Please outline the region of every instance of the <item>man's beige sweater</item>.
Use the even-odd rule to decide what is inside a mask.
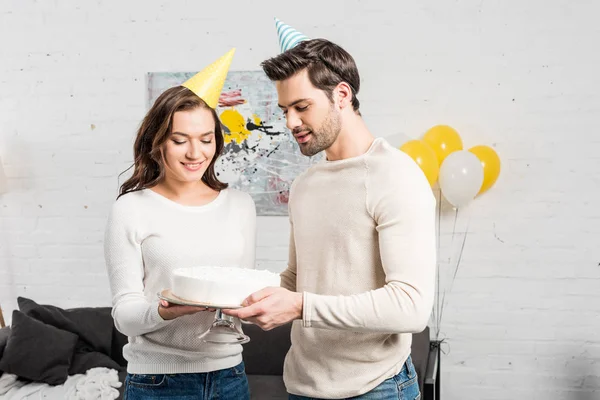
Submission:
[[[312,167],[294,181],[290,195],[289,210],[291,225],[289,266],[281,275],[282,287],[305,294],[302,321],[294,321],[292,329],[292,346],[285,360],[284,380],[289,393],[319,398],[338,399],[364,394],[385,380],[397,374],[410,353],[412,333],[422,331],[428,322],[434,297],[436,253],[435,216],[435,199],[425,177],[418,166],[409,156],[378,137],[364,155],[337,161],[326,161]]]

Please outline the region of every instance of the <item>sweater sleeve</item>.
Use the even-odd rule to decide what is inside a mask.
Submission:
[[[112,315],[117,329],[126,336],[133,337],[155,331],[172,322],[163,320],[158,311],[158,301],[148,301],[144,294],[144,269],[141,248],[141,239],[138,231],[139,227],[136,216],[136,206],[125,198],[121,198],[114,204],[109,217],[105,232],[104,248],[106,265],[112,296]]]
[[[411,160],[400,157],[396,157],[376,174],[369,171],[366,184],[366,197],[367,209],[374,219],[378,236],[380,258],[386,277],[384,286],[367,292],[345,296],[332,296],[304,293],[303,323],[305,327],[332,329],[341,329],[364,332],[406,333],[423,331],[427,324],[433,304],[435,281],[436,251],[435,218],[435,199],[428,183],[417,165]]]
[[[288,265],[286,269],[280,274],[281,281],[280,286],[294,292],[296,291],[296,252],[294,238],[293,224],[290,219],[290,233],[289,250]]]
[[[289,247],[288,260],[288,265],[286,269],[280,273],[280,286],[293,292],[297,291],[296,290],[297,284],[296,285],[297,279],[296,267],[297,263],[296,252],[296,247],[294,237],[294,226],[292,214],[291,207],[288,206],[288,211],[290,227]],[[291,185],[289,198],[291,202],[292,196],[292,192],[294,189],[294,184]]]

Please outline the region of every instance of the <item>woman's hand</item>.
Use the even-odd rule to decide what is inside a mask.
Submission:
[[[206,311],[213,312],[215,311],[215,309],[206,307],[191,306],[172,304],[164,300],[160,300],[159,305],[158,311],[160,316],[165,320],[171,320],[184,315],[188,315]]]

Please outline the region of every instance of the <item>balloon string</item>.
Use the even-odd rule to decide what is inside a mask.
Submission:
[[[457,220],[458,218],[459,208],[457,207],[454,208],[455,211],[453,225],[452,237],[451,241],[450,252],[450,260],[452,257],[453,253],[455,236]]]
[[[466,229],[465,229],[461,246],[457,261],[455,266],[453,275],[448,292],[451,292],[454,284],[455,279],[457,275],[460,263],[461,263],[463,252],[465,245],[468,231],[470,223],[470,216],[469,216]],[[441,321],[441,316],[443,312],[445,305],[446,290],[444,293],[441,304],[440,317],[440,323]]]
[[[439,336],[441,319],[440,312],[440,293],[441,289],[440,282],[440,266],[441,258],[440,260],[441,246],[441,220],[442,202],[442,198],[441,187],[438,190],[438,201],[437,224],[437,252],[436,256],[437,288],[436,308],[435,311],[434,319],[436,322],[436,340]]]

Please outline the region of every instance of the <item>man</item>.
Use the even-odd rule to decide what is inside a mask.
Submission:
[[[360,86],[359,74],[352,56],[335,44],[323,39],[302,41],[291,49],[262,63],[265,73],[277,86],[279,105],[303,154],[310,157],[324,150],[327,160],[310,168],[295,180],[290,191],[289,214],[291,226],[288,269],[281,273],[281,288],[267,288],[252,295],[245,301],[246,307],[226,312],[269,330],[292,320],[291,347],[285,361],[284,380],[291,399],[321,398],[326,399],[354,398],[359,399],[416,399],[420,397],[416,374],[410,356],[412,333],[421,331],[426,327],[433,304],[436,256],[435,233],[435,200],[425,176],[411,158],[370,133],[361,116],[357,96]]]

